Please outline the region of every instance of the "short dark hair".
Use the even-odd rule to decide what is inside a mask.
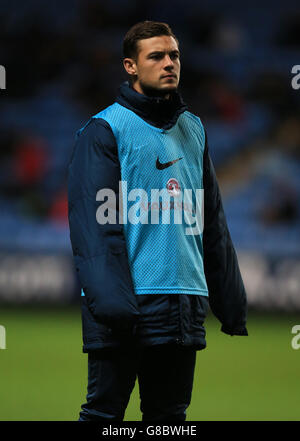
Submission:
[[[138,41],[141,40],[164,35],[173,37],[179,46],[178,40],[176,37],[170,27],[167,23],[151,21],[146,21],[140,22],[131,27],[126,34],[123,41],[123,54],[124,58],[131,58],[136,59],[138,55]]]

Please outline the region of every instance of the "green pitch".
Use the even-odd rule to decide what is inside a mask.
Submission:
[[[220,332],[220,324],[211,314],[206,320],[207,340],[207,349],[198,352],[192,401],[187,413],[187,420],[300,420],[300,350],[292,349],[291,342],[293,335],[291,331],[293,326],[300,323],[300,316],[289,314],[274,315],[249,313],[248,327],[249,337],[230,337]],[[0,324],[6,327],[6,350],[0,350],[0,420],[77,420],[81,402],[85,401],[87,374],[87,356],[82,353],[80,313],[78,307],[67,307],[61,308],[47,307],[31,308],[23,306],[18,308],[0,308]],[[136,384],[124,419],[137,421],[141,420],[141,413],[139,409],[138,388]]]

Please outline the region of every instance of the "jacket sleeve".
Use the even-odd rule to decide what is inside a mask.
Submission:
[[[115,138],[109,124],[102,119],[92,118],[84,128],[78,134],[69,166],[68,179],[68,201],[70,237],[76,270],[89,307],[96,320],[112,328],[129,329],[133,327],[138,319],[139,313],[130,271],[123,227],[119,222],[119,183],[121,179],[120,166]],[[116,204],[111,204],[112,215],[116,216],[116,221],[103,224],[97,222],[96,214],[100,204],[96,199],[97,192],[103,188],[112,190],[116,196]]]
[[[204,260],[204,267],[209,293],[209,303],[212,311],[222,324],[221,331],[230,335],[248,335],[246,327],[247,305],[246,293],[240,272],[236,254],[229,232],[222,204],[221,196],[215,172],[209,153],[207,139],[207,134],[205,133],[206,139],[203,160],[204,211],[204,225],[203,238]]]

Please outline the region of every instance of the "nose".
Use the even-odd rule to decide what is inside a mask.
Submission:
[[[165,58],[164,62],[165,61],[164,69],[165,67],[165,69],[169,69],[174,67],[174,63],[173,61],[168,54],[166,54]]]

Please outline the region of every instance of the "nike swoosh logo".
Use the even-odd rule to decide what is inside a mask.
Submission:
[[[169,167],[178,161],[184,158],[180,157],[182,158],[179,158],[175,159],[175,160],[164,163],[162,163],[159,161],[159,157],[157,157],[156,164],[156,168],[160,170],[162,170]]]

